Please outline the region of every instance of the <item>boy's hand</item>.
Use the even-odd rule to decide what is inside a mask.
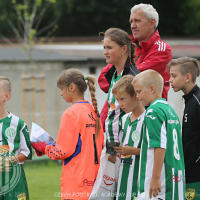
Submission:
[[[113,147],[115,151],[119,153],[120,154],[125,157],[126,156],[131,156],[132,152],[131,154],[131,148],[133,147],[127,146],[119,146],[117,147]]]
[[[166,149],[162,148],[155,148],[154,151],[154,164],[152,176],[150,184],[149,195],[150,199],[152,196],[152,194],[155,198],[159,193],[160,191],[161,193],[161,184],[160,177],[162,168],[164,161]]]
[[[152,177],[150,184],[149,194],[150,200],[152,196],[155,197],[159,194],[160,191],[161,193],[161,183],[160,178],[156,178]]]

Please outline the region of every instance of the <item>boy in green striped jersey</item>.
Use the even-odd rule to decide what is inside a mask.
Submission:
[[[159,73],[153,70],[147,70],[134,77],[133,84],[137,96],[144,106],[149,106],[146,111],[141,133],[141,138],[138,147],[141,148],[140,157],[140,162],[138,184],[138,195],[144,192],[148,193],[150,198],[153,196],[159,199],[166,200],[185,200],[185,170],[181,136],[181,126],[178,117],[173,108],[169,106],[165,99],[162,99],[163,79]]]
[[[122,146],[118,147],[114,147],[115,151],[121,154],[121,162],[119,171],[119,175],[117,187],[117,191],[116,200],[131,200],[137,196],[137,187],[139,164],[139,159],[140,149],[136,149],[140,138],[141,127],[143,122],[145,110],[143,106],[136,96],[132,83],[134,76],[130,75],[125,75],[113,86],[112,92],[117,100],[121,109],[128,113],[124,115],[121,121],[121,131],[119,136]]]
[[[9,112],[6,111],[5,106],[6,102],[11,98],[11,83],[9,79],[0,75],[0,200],[17,200],[22,199],[29,200],[29,196],[27,184],[25,174],[22,165],[24,161],[28,159],[31,160],[32,158],[32,151],[30,143],[29,134],[27,127],[23,120]],[[5,147],[7,147],[8,151]]]

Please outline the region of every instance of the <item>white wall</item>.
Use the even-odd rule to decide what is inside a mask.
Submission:
[[[33,99],[31,91],[26,93],[26,102],[24,99],[22,87],[22,82],[21,75],[24,71],[27,74],[39,74],[42,72],[46,75],[45,82],[45,111],[46,131],[56,138],[59,130],[60,125],[60,121],[62,114],[71,104],[66,102],[60,95],[60,91],[57,87],[57,79],[63,70],[67,69],[72,67],[80,70],[85,75],[89,75],[89,70],[90,64],[72,64],[65,64],[61,62],[48,62],[44,63],[37,63],[31,67],[26,63],[0,63],[0,75],[5,76],[9,78],[12,84],[12,96],[10,100],[6,104],[6,109],[26,121],[30,133],[31,128],[31,124],[33,120],[33,111],[32,113],[33,105]],[[36,93],[36,99],[35,103],[36,107],[36,119],[35,123],[43,127],[42,112],[41,108],[42,104],[41,93]],[[97,83],[97,90],[96,94],[98,102],[99,111],[101,111],[107,95],[101,91]],[[93,76],[98,79],[102,67],[106,65],[103,64],[93,63],[92,66],[97,66],[96,75]],[[36,89],[40,89],[40,80],[35,80],[36,85]],[[85,97],[86,100],[90,100],[90,94],[87,90]],[[31,89],[32,87],[30,81],[27,81],[27,88]],[[27,111],[25,116],[23,111],[25,106],[25,101],[27,105],[26,107]],[[27,121],[25,119],[27,115]]]
[[[60,95],[60,91],[57,87],[56,82],[57,82],[57,78],[63,70],[73,67],[79,69],[85,75],[89,75],[89,68],[91,64],[87,63],[73,64],[65,64],[61,62],[47,62],[45,63],[38,63],[33,66],[34,70],[26,63],[0,63],[0,75],[8,77],[11,81],[12,85],[12,98],[8,102],[6,106],[7,110],[15,114],[24,119],[23,109],[24,107],[24,100],[22,88],[22,81],[21,76],[22,72],[26,72],[26,74],[38,74],[42,72],[46,75],[45,84],[45,103],[46,129],[50,134],[56,138],[59,130],[61,116],[65,109],[67,109],[71,104],[65,102],[63,98]],[[182,118],[184,106],[184,101],[182,98],[183,93],[179,92],[175,93],[171,88],[168,94],[168,101],[170,105],[174,108],[178,115],[182,122]],[[27,103],[27,122],[29,130],[31,130],[31,123],[33,119],[33,115],[32,111],[33,105],[32,96],[31,92],[26,93]],[[40,124],[38,125],[43,126],[42,118],[41,105],[41,93],[36,93],[36,119],[35,123]],[[107,96],[99,87],[97,83],[96,85],[97,90],[96,95],[98,102],[98,106],[100,112],[107,97]],[[101,71],[101,68],[105,66],[105,63],[101,62],[102,63],[93,63],[92,66],[96,66],[96,74],[92,75],[97,79]],[[85,94],[85,99],[90,101],[90,94],[88,89]],[[40,89],[40,82],[36,80],[37,84],[36,85],[37,89]],[[197,84],[200,85],[200,78],[197,79]],[[27,84],[27,88],[31,88],[30,82]]]

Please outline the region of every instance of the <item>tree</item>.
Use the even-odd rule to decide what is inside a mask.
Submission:
[[[130,33],[129,15],[131,7],[142,2],[139,0],[127,0],[125,1],[119,0],[62,0],[51,4],[46,11],[40,24],[39,28],[44,29],[42,28],[59,18],[57,22],[59,29],[53,35],[58,37],[75,36],[98,36],[99,32],[104,31],[111,27],[118,27]],[[142,3],[150,4],[155,7],[159,14],[159,24],[158,28],[161,36],[200,36],[200,0],[162,0],[164,1],[156,0],[143,0]],[[0,33],[4,34],[7,37],[13,37],[13,34],[9,30],[7,25],[5,22],[5,11],[12,22],[17,26],[17,20],[14,14],[14,7],[11,7],[9,1],[6,1],[0,1]],[[37,8],[40,13],[43,9],[48,1],[43,0],[37,1],[42,3]],[[40,36],[45,36],[49,32],[44,30]],[[32,0],[31,6],[33,7],[35,1]],[[21,0],[14,0],[19,1]]]
[[[33,62],[32,55],[32,47],[35,43],[36,42],[35,38],[40,36],[40,34],[52,27],[54,26],[54,28],[48,33],[46,37],[50,36],[52,32],[58,27],[55,25],[58,20],[58,18],[46,26],[40,29],[39,28],[40,25],[45,13],[51,5],[52,4],[56,3],[56,0],[35,0],[32,2],[28,0],[24,0],[23,4],[19,3],[15,0],[12,0],[12,4],[14,8],[17,18],[17,19],[14,24],[10,19],[8,15],[6,13],[6,19],[13,32],[15,37],[23,46],[24,51],[28,54],[31,63]],[[12,43],[8,38],[1,34],[0,34],[2,39],[7,42],[7,43],[12,44]]]

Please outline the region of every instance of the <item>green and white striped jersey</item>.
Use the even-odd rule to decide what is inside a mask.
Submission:
[[[32,147],[31,149],[29,134],[27,126],[24,121],[20,118],[16,116],[11,113],[9,113],[9,114],[7,117],[0,120],[0,144],[5,145],[7,145],[11,148],[8,150],[16,155],[17,155],[21,153],[24,154],[30,161],[32,158]]]
[[[185,200],[185,180],[184,161],[182,145],[181,134],[181,126],[178,117],[173,108],[169,106],[165,99],[158,99],[153,101],[146,111],[141,133],[141,139],[138,146],[139,147],[141,146],[139,175],[138,190],[139,194],[145,191],[149,191],[150,183],[151,181],[154,163],[154,148],[162,148],[166,149],[165,157],[162,169],[160,178],[161,182],[161,191],[157,197],[163,200]]]
[[[119,175],[117,189],[117,194],[116,199],[119,200],[133,200],[133,198],[137,196],[137,184],[138,180],[139,162],[139,156],[131,155],[130,157],[126,158],[125,159],[122,155],[121,157],[121,161],[119,171]],[[137,147],[139,142],[140,138],[141,129],[144,118],[145,112],[144,113],[137,118],[137,119],[132,122],[130,121],[130,117],[131,113],[125,114],[122,118],[122,144],[125,146]]]
[[[112,89],[116,82],[121,78],[122,78],[122,72],[116,79],[115,77],[116,71],[113,75],[107,98],[109,106],[108,107],[108,113],[107,117],[105,121],[105,126],[106,138],[108,142],[119,142],[118,136],[119,132],[119,121],[121,118],[125,113],[122,109],[120,109],[118,102],[115,98],[115,97],[112,93]]]

